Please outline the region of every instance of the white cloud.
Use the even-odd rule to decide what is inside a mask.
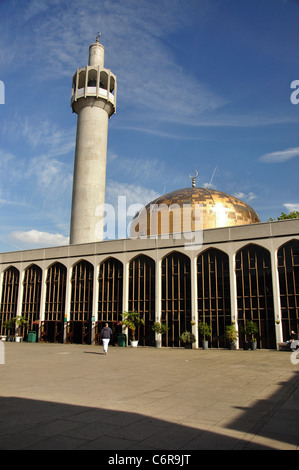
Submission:
[[[260,160],[266,163],[282,163],[287,161],[298,156],[299,156],[299,147],[295,147],[297,148],[291,148],[280,151],[273,152],[265,154],[264,155],[260,157]]]
[[[61,246],[66,245],[70,242],[68,238],[58,233],[54,234],[46,232],[35,230],[30,230],[28,231],[15,231],[11,232],[10,236],[15,240],[23,243],[32,247],[43,246]]]
[[[7,117],[3,122],[1,128],[2,140],[19,141],[24,143],[24,139],[29,144],[32,149],[44,149],[48,155],[57,157],[74,151],[75,145],[75,137],[76,135],[75,126],[69,129],[59,127],[54,123],[44,117],[37,119],[36,117],[28,115],[22,116],[17,113]],[[9,154],[5,156],[9,158]]]
[[[103,0],[98,4],[82,0],[74,0],[68,4],[60,5],[58,0],[48,0],[47,5],[38,5],[37,0],[32,0],[28,5],[18,6],[18,30],[14,32],[21,48],[12,50],[12,55],[16,55],[13,62],[15,67],[22,67],[26,57],[26,63],[33,66],[35,79],[42,80],[57,79],[61,77],[71,77],[77,67],[86,65],[88,46],[94,39],[100,24],[104,28],[102,38],[107,54],[107,66],[118,75],[118,100],[121,107],[123,102],[129,109],[132,104],[144,113],[145,109],[155,113],[156,118],[169,119],[177,114],[182,118],[198,114],[204,110],[214,110],[224,105],[227,101],[215,91],[182,68],[171,48],[163,39],[170,33],[181,30],[185,22],[201,21],[206,11],[206,2],[196,6],[196,18],[192,14],[192,5],[182,11],[180,0],[162,0],[150,3],[146,0],[116,1],[112,10],[110,0]],[[45,37],[47,53],[45,55],[44,42],[40,40]],[[146,60],[139,60],[146,54]],[[80,12],[80,20],[78,23],[78,12]],[[186,90],[190,91],[186,98]]]
[[[252,192],[250,192],[246,194],[242,192],[238,192],[234,194],[235,197],[241,200],[250,201],[256,198],[257,196]]]
[[[54,158],[50,158],[46,155],[39,155],[41,156],[34,157],[30,160],[24,177],[27,178],[36,177],[36,184],[48,194],[50,190],[51,196],[54,194],[59,195],[69,189],[72,181],[72,175],[71,171],[65,163]]]
[[[299,211],[299,203],[287,203],[283,204],[284,206],[285,207],[286,207],[289,212],[294,212]]]

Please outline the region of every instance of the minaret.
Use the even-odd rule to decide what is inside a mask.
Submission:
[[[103,240],[103,207],[105,199],[106,165],[108,129],[108,119],[116,110],[116,76],[109,70],[104,68],[104,48],[99,42],[99,35],[96,40],[89,48],[89,61],[88,66],[77,70],[73,78],[71,102],[72,109],[77,115],[77,128],[74,171],[72,203],[70,238],[70,244],[78,244],[99,241]]]

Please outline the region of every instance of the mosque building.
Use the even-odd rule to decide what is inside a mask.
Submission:
[[[110,118],[116,112],[117,78],[109,69],[104,68],[104,47],[97,41],[89,47],[89,64],[77,70],[73,77],[71,100],[72,111],[77,114],[77,126],[70,236],[70,244],[65,246],[19,251],[0,254],[0,333],[4,339],[8,332],[7,321],[18,316],[24,317],[29,323],[19,328],[25,341],[34,331],[37,342],[99,344],[102,326],[107,321],[114,332],[113,343],[117,344],[117,338],[122,332],[121,320],[123,311],[137,311],[145,322],[138,330],[139,346],[155,346],[160,338],[152,329],[155,321],[167,324],[168,330],[162,337],[162,347],[183,347],[180,337],[184,331],[193,332],[196,340],[193,347],[200,347],[197,323],[202,320],[211,326],[210,348],[228,348],[225,332],[226,326],[234,324],[239,333],[237,347],[244,347],[246,338],[242,328],[252,319],[258,328],[258,348],[277,349],[280,343],[289,339],[292,330],[299,334],[299,219],[261,223],[253,208],[236,197],[211,189],[196,187],[196,172],[189,187],[166,194],[150,202],[135,215],[132,221],[129,239],[103,240],[103,235],[108,124]]]

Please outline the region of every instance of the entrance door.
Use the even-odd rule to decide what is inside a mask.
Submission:
[[[60,321],[44,321],[42,322],[41,323],[41,330],[40,341],[44,342],[57,343],[63,343],[63,323]]]
[[[87,321],[70,321],[68,322],[67,323],[67,340],[66,338],[67,343],[82,344],[91,344],[91,322]]]

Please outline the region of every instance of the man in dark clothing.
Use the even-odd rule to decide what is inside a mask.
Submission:
[[[110,327],[109,329],[108,323],[106,323],[104,328],[101,331],[101,336],[103,344],[103,349],[105,356],[108,352],[108,348],[109,342],[111,338],[112,334],[112,331]]]

